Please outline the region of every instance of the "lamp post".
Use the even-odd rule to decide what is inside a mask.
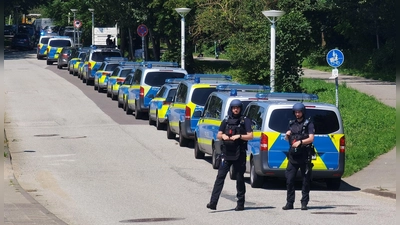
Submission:
[[[94,9],[90,8],[88,9],[92,14],[92,45],[94,45]]]
[[[275,24],[279,17],[285,14],[285,12],[284,11],[276,10],[268,10],[266,11],[262,11],[263,15],[266,16],[271,23],[270,40],[271,45],[270,48],[270,85],[271,89],[270,92],[274,92],[275,80],[275,35],[276,37],[275,30]]]
[[[76,15],[77,9],[71,9],[71,10],[73,13],[73,19],[74,33],[74,46],[76,42],[76,29],[75,24],[74,24],[76,19]]]
[[[189,8],[175,8],[176,12],[181,16],[181,68],[184,69],[185,69],[185,19],[184,17],[192,10]]]

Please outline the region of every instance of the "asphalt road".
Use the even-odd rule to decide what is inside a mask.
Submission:
[[[32,52],[22,52],[5,57],[5,127],[12,157],[14,173],[20,185],[26,190],[42,205],[68,224],[81,225],[91,224],[102,225],[163,221],[163,224],[318,224],[372,224],[395,224],[396,200],[364,193],[345,183],[340,191],[326,191],[324,186],[314,183],[311,193],[308,211],[301,211],[299,200],[302,191],[297,191],[296,210],[284,211],[280,208],[285,204],[286,192],[284,182],[277,180],[272,180],[259,189],[254,189],[247,183],[245,211],[235,213],[235,183],[227,178],[221,198],[216,211],[209,211],[205,206],[209,200],[216,173],[211,167],[209,156],[206,160],[194,160],[193,149],[179,147],[176,140],[167,140],[165,131],[158,131],[145,120],[136,121],[132,115],[128,115],[103,93],[98,93],[65,70],[58,70],[55,65],[47,66],[45,61],[37,60]]]

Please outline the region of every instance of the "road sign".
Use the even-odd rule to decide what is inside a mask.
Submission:
[[[331,66],[335,68],[341,66],[344,61],[344,55],[340,50],[336,49],[333,49],[329,51],[326,56],[327,63]]]
[[[74,27],[76,28],[80,28],[82,25],[81,21],[79,20],[74,20]]]
[[[143,37],[147,35],[148,33],[148,29],[146,25],[142,24],[138,26],[137,31],[137,32],[140,37]]]

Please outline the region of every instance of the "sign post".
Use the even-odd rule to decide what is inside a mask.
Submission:
[[[338,71],[337,67],[341,66],[343,64],[344,60],[344,55],[340,50],[336,49],[332,49],[327,53],[326,58],[328,65],[329,65],[335,69],[332,69],[332,76],[328,78],[331,79],[335,79],[335,83],[336,87],[335,91],[336,101],[336,106],[338,109],[338,100],[339,102],[338,95]]]
[[[77,33],[77,40],[78,38],[77,42],[77,46],[80,47],[80,42],[79,44],[80,40],[79,29],[82,25],[81,21],[79,20],[74,20],[74,26],[78,32]],[[74,44],[75,46],[75,43]]]
[[[138,35],[142,38],[142,58],[144,62],[145,60],[145,51],[144,49],[145,45],[145,41],[144,37],[148,34],[148,29],[146,25],[142,24],[138,26],[137,31]]]

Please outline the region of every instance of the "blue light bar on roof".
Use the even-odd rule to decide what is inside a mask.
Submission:
[[[170,79],[166,79],[165,82],[165,83],[170,84],[179,84],[180,82],[186,80],[183,78],[168,78]]]
[[[107,57],[103,60],[106,61],[127,61],[128,59],[124,57]]]
[[[178,63],[174,62],[168,62],[152,61],[144,61],[140,63],[142,64],[140,65],[151,68],[154,67],[179,67]]]
[[[53,36],[50,38],[66,38],[71,39],[69,36]],[[44,36],[46,36],[45,34]]]
[[[295,101],[308,100],[317,100],[319,99],[317,95],[315,94],[301,93],[297,93],[279,92],[274,92],[272,93],[259,93],[255,96],[258,98],[276,99],[295,100]]]
[[[139,62],[127,61],[126,61],[119,62],[119,65],[122,66],[139,66],[142,64]]]
[[[217,92],[218,91],[228,91],[232,89],[235,89],[239,91],[256,91],[269,92],[271,88],[269,86],[261,85],[250,85],[232,84],[221,84],[216,87]]]
[[[187,74],[186,76],[185,74],[185,79],[194,80],[195,78],[210,79],[220,79],[227,80],[231,81],[232,80],[232,76],[228,75],[220,74]]]

